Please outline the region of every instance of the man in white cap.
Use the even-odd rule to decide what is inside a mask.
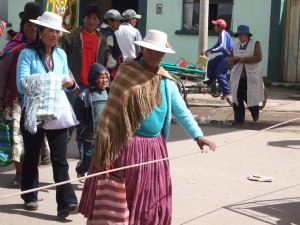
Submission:
[[[120,12],[114,9],[112,9],[107,11],[104,17],[104,21],[101,26],[100,28],[100,32],[106,39],[109,50],[107,64],[105,65],[108,69],[111,75],[111,79],[112,81],[116,74],[117,73],[118,67],[123,61],[123,58],[122,53],[119,47],[115,33],[115,31],[119,29],[121,22],[124,18],[121,16]]]
[[[127,57],[134,58],[138,56],[140,50],[139,46],[135,44],[135,41],[141,41],[142,37],[138,29],[135,28],[135,27],[137,23],[138,19],[141,19],[141,15],[137,14],[133,9],[129,9],[125,11],[124,11],[122,15],[125,21],[121,24],[120,29],[115,32],[119,46],[122,52],[124,61]]]

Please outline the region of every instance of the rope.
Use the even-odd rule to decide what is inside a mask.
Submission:
[[[1,196],[0,199],[1,200],[19,195],[33,192],[45,189],[48,189],[77,181],[90,178],[96,176],[105,174],[118,171],[137,167],[147,165],[164,161],[169,160],[185,157],[205,152],[203,151],[204,150],[200,151],[179,155],[171,157],[165,158],[160,159],[146,162],[132,165],[118,168],[92,174],[82,177],[70,180],[41,187],[24,191],[19,192],[12,194]],[[296,121],[300,119],[300,117],[297,118],[282,122],[272,126],[266,128],[249,135],[239,138],[223,144],[219,145],[218,148],[227,145],[231,144],[258,134],[265,131],[272,129],[291,122]]]

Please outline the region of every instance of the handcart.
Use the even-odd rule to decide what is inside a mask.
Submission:
[[[194,67],[189,67],[191,66],[186,67],[182,67],[172,63],[166,62],[161,62],[161,66],[165,69],[173,76],[176,81],[177,86],[181,95],[186,103],[187,106],[189,107],[187,100],[187,94],[190,93],[201,93],[201,88],[203,88],[203,85],[196,85],[188,83],[187,81],[190,80],[197,81],[195,82],[203,81],[205,78],[206,71],[197,69]]]
[[[188,64],[192,64],[188,60],[181,58],[177,64],[172,63],[168,62],[161,62],[160,66],[162,66],[173,76],[176,81],[176,83],[181,94],[188,107],[187,98],[187,93],[198,93],[209,94],[215,97],[219,97],[222,93],[219,87],[217,82],[209,87],[203,84],[203,81],[206,77],[206,67],[207,59],[204,63],[202,59],[202,64],[199,64],[199,59],[196,67],[195,65],[189,67]],[[231,104],[231,100],[227,100],[230,104]]]
[[[198,61],[197,66],[193,65],[192,67],[187,65],[191,64],[188,60],[181,58],[179,60],[176,64],[168,62],[162,62],[159,64],[172,75],[176,81],[179,91],[187,105],[189,107],[187,100],[187,93],[196,93],[209,94],[213,97],[220,97],[222,94],[221,88],[219,86],[217,80],[211,85],[209,87],[202,82],[206,79],[206,63],[208,62],[208,58],[206,56],[200,55]],[[261,111],[265,107],[267,100],[267,95],[264,91],[265,99],[259,107]],[[226,101],[232,106],[231,98],[226,98]]]

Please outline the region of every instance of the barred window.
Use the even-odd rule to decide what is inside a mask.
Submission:
[[[216,20],[221,18],[225,20],[227,24],[227,30],[231,30],[232,13],[233,7],[233,0],[209,0],[209,16],[208,29],[210,30],[214,30],[214,26],[211,22],[211,20]],[[202,0],[183,0],[183,19],[182,30],[198,30],[199,28],[199,21],[200,1]]]

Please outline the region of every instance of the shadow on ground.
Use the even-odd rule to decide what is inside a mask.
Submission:
[[[284,141],[274,141],[268,142],[268,145],[280,148],[287,148],[296,149],[300,149],[300,140],[286,140]]]
[[[21,191],[19,186],[12,186],[11,183],[13,181],[14,175],[10,174],[1,174],[0,187],[1,188],[15,189],[15,191],[16,193]],[[81,182],[80,184],[76,183],[73,182],[72,184],[75,191],[82,191],[83,187],[83,185]],[[54,180],[53,183],[43,182],[39,182],[39,187],[41,187],[54,184]],[[49,192],[49,190],[56,190],[56,187],[52,187],[45,189],[39,191],[42,192]]]
[[[256,201],[239,204],[223,207],[226,209],[254,219],[263,222],[267,224],[274,224],[274,218],[277,218],[279,220],[275,224],[285,225],[292,224],[300,224],[300,197],[295,198],[277,199],[272,200]]]
[[[58,218],[56,215],[52,215],[41,213],[37,211],[27,211],[23,210],[23,204],[11,204],[7,205],[0,205],[0,212],[3,213],[13,215],[11,216],[15,215],[15,214],[33,218],[35,219],[49,221],[58,221],[62,223],[71,223],[72,221],[73,220],[65,219],[63,220]],[[13,216],[12,219],[13,221]]]
[[[300,184],[295,185],[284,188],[268,193],[261,195],[236,203],[227,206],[221,207],[198,216],[194,218],[184,222],[179,225],[191,224],[206,216],[216,213],[221,210],[225,209],[230,211],[241,215],[253,219],[253,225],[257,221],[267,224],[275,225],[293,225],[300,224],[300,197],[286,198],[278,199],[258,200],[254,200],[256,199],[280,192],[288,189],[292,189],[300,186]]]

